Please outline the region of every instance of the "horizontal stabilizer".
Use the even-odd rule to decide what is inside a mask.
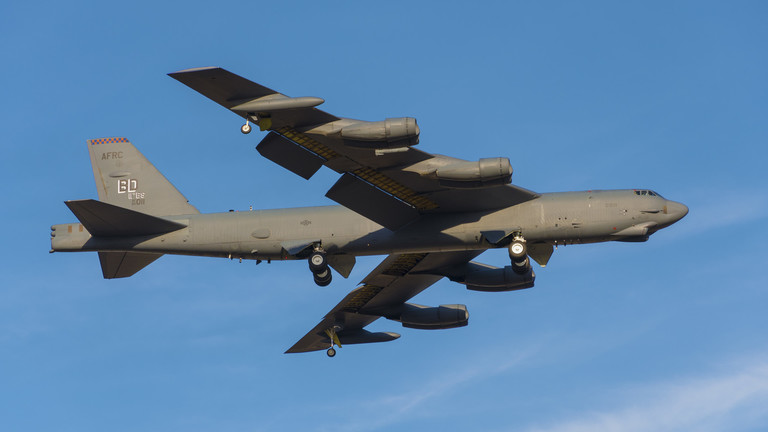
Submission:
[[[92,235],[108,237],[113,236],[136,236],[161,234],[178,230],[187,226],[176,222],[120,207],[95,200],[89,199],[85,200],[67,201],[65,203],[83,225]]]
[[[131,252],[98,252],[104,279],[122,278],[131,276],[136,273],[162,256],[163,254]]]

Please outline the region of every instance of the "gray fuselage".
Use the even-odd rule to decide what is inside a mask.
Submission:
[[[546,193],[535,199],[507,208],[487,212],[426,215],[410,225],[393,232],[341,206],[331,206],[171,216],[165,218],[185,224],[186,228],[160,235],[131,237],[94,237],[78,223],[55,225],[52,251],[126,251],[268,260],[279,260],[301,258],[289,251],[308,243],[319,243],[330,254],[346,254],[356,256],[416,252],[429,252],[486,249],[505,245],[488,241],[491,237],[501,239],[514,232],[522,234],[529,243],[572,244],[611,241],[645,241],[650,234],[675,222],[687,214],[688,209],[682,204],[668,200],[648,190],[622,190]]]

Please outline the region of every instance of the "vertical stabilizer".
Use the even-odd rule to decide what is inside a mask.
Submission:
[[[200,213],[126,138],[102,138],[87,141],[96,184],[100,201],[146,214],[158,216]]]

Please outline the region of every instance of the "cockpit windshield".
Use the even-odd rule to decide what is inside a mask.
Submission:
[[[656,196],[662,198],[663,198],[661,195],[651,190],[634,190],[634,194],[641,196]]]

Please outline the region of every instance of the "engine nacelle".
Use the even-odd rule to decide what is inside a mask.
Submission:
[[[494,186],[502,185],[511,183],[511,179],[513,171],[512,167],[508,158],[500,157],[495,158],[483,158],[476,162],[466,161],[452,163],[441,167],[436,170],[435,174],[441,185],[453,188],[470,188]]]
[[[437,307],[432,307],[410,304],[406,304],[399,317],[395,320],[402,322],[403,327],[419,329],[444,329],[467,326],[469,314],[465,305],[458,304],[452,305],[441,305]]]
[[[495,268],[473,272],[464,276],[463,281],[459,281],[467,286],[467,289],[478,291],[496,292],[517,290],[521,289],[530,288],[534,286],[535,275],[529,265],[525,272],[521,274],[517,273],[510,265],[503,268]]]
[[[403,146],[404,147],[418,144],[420,131],[415,118],[390,118],[383,121],[370,122],[366,121],[361,121],[342,128],[340,132],[342,138],[349,141],[349,144],[365,147],[382,147],[380,143],[386,143],[385,147]]]

